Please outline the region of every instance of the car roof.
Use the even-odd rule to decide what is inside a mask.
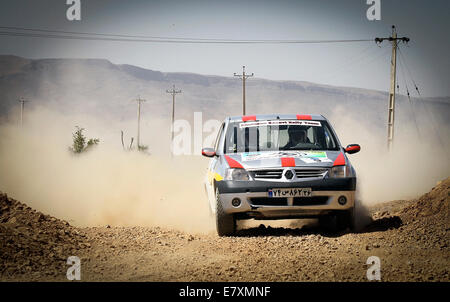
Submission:
[[[287,119],[300,120],[319,120],[326,121],[326,118],[324,116],[316,114],[263,114],[259,115],[255,115],[237,116],[232,116],[227,118],[228,121],[233,122],[243,121],[274,120],[279,119],[283,120]]]

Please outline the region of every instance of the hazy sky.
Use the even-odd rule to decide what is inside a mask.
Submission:
[[[448,57],[450,50],[449,24],[450,1],[392,0],[381,0],[381,21],[368,21],[366,17],[366,0],[254,1],[214,0],[196,1],[82,0],[82,21],[70,21],[66,20],[66,0],[0,0],[0,26],[12,26],[59,30],[120,34],[204,38],[247,39],[368,39],[390,36],[392,24],[396,24],[399,36],[407,35],[411,40],[408,46],[401,46],[408,66],[423,95],[430,96],[450,96],[449,78],[450,68]],[[11,54],[32,58],[104,58],[118,64],[131,64],[146,68],[168,72],[178,71],[228,76],[241,71],[241,66],[246,64],[248,72],[254,72],[256,77],[278,80],[298,80],[342,86],[361,87],[388,91],[389,85],[390,44],[385,42],[380,48],[373,42],[334,44],[229,45],[165,44],[130,42],[63,40],[40,38],[0,36],[0,54]],[[399,65],[398,73],[401,92],[404,91],[404,77]]]

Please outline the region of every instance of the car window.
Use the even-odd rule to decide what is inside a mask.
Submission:
[[[326,121],[316,121],[304,122],[292,120],[283,121],[278,119],[277,121],[261,121],[250,123],[234,122],[230,123],[225,138],[225,153],[283,150],[337,150],[337,143]]]
[[[314,132],[312,127],[308,129],[307,132],[307,139],[312,142],[315,141],[316,141],[315,136],[315,130]]]
[[[324,132],[325,140],[325,144],[327,148],[333,150],[333,149],[337,149],[337,145],[333,138],[332,139],[332,135],[327,125],[324,125]]]

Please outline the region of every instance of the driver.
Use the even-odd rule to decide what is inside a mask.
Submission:
[[[307,133],[305,128],[303,127],[295,126],[291,126],[288,128],[288,132],[289,138],[288,143],[282,148],[285,149],[289,149],[294,147],[301,143],[310,143],[309,139],[307,137]]]

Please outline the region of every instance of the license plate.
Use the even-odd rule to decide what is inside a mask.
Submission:
[[[280,197],[310,197],[311,195],[311,188],[277,188],[275,189],[269,189],[268,194],[269,197],[279,198]]]

